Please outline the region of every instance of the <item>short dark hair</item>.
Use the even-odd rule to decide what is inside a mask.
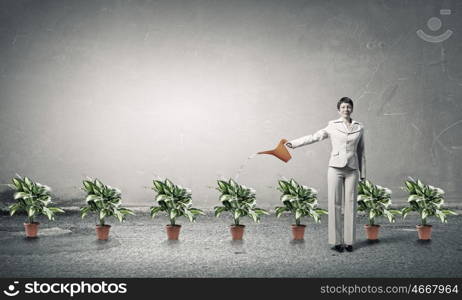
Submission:
[[[353,100],[351,98],[347,97],[343,97],[338,101],[337,105],[337,109],[339,110],[342,103],[346,103],[350,104],[353,109]]]

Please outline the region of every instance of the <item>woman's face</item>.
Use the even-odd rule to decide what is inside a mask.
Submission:
[[[341,103],[341,104],[338,111],[340,116],[345,118],[350,116],[351,115],[353,111],[353,107],[348,103]]]

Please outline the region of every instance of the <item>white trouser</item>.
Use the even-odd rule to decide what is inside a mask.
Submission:
[[[357,186],[359,178],[359,170],[346,167],[342,168],[330,167],[328,169],[328,240],[329,244],[334,245],[342,244],[353,245],[355,241],[356,215],[357,201]],[[344,221],[342,225],[342,204],[344,204]]]

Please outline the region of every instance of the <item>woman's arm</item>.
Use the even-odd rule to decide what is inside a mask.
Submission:
[[[295,149],[296,148],[310,144],[323,140],[329,137],[327,130],[326,131],[327,127],[318,131],[313,134],[309,135],[290,141],[286,143],[287,147]]]
[[[357,154],[359,166],[360,175],[360,179],[362,180],[366,178],[366,163],[365,150],[364,133],[364,129],[363,132],[358,144],[357,149]]]

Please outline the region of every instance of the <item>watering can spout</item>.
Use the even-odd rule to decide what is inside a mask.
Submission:
[[[259,154],[273,154],[273,150],[266,150],[268,151],[263,151],[257,153]]]
[[[285,139],[281,139],[279,143],[276,147],[275,149],[258,152],[258,154],[270,154],[275,156],[283,161],[287,163],[291,158],[291,156],[289,152],[285,146],[285,143],[287,143],[287,140]]]

